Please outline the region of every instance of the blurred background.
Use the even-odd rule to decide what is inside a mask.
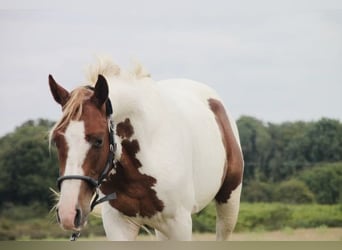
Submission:
[[[45,3],[45,1],[12,1],[0,2],[0,115],[0,239],[66,239],[70,233],[62,231],[56,223],[54,212],[50,212],[55,202],[55,196],[49,188],[56,188],[58,165],[54,147],[49,153],[48,131],[60,115],[60,107],[54,103],[48,88],[48,74],[53,74],[56,80],[69,90],[86,83],[84,73],[87,66],[93,62],[96,55],[108,55],[125,68],[130,68],[130,60],[139,60],[156,80],[171,78],[187,78],[203,82],[216,89],[237,121],[245,160],[244,183],[240,216],[233,239],[240,240],[273,239],[342,240],[342,70],[342,2],[325,0],[303,1],[214,1],[177,0],[167,3],[159,1],[97,1],[93,4],[60,0],[58,4]],[[193,231],[198,239],[212,239],[215,228],[215,213],[212,205],[193,218]],[[92,216],[83,235],[95,239],[105,239],[100,218]]]

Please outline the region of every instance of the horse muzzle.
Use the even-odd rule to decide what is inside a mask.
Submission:
[[[57,212],[57,220],[60,225],[64,230],[68,230],[79,231],[85,226],[87,220],[86,219],[87,217],[82,210],[78,208],[65,210],[67,209],[58,208],[56,212]]]

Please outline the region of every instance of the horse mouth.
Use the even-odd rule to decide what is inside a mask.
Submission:
[[[76,209],[76,215],[74,221],[75,228],[80,228],[82,225],[82,216],[81,211],[80,209]]]

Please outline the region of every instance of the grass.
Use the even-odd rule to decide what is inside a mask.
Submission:
[[[287,227],[281,230],[265,232],[251,232],[237,233],[232,235],[232,240],[239,241],[342,241],[342,228],[327,228],[322,232],[321,228],[299,229],[293,229]]]
[[[235,241],[342,241],[342,228],[325,228],[322,232],[321,228],[301,229],[292,229],[286,228],[282,230],[258,232],[243,232],[233,233],[233,234],[230,240]],[[192,240],[197,241],[215,241],[215,233],[193,233]],[[156,237],[153,235],[139,235],[137,239],[139,241],[157,241]],[[93,237],[85,238],[83,237],[79,238],[79,241],[106,241],[107,239],[103,237]],[[54,240],[52,239],[46,239],[49,240]]]
[[[332,205],[308,204],[303,204],[299,205],[278,203],[241,203],[238,222],[235,230],[238,232],[242,232],[251,231],[258,232],[280,230],[285,228],[289,229],[304,228],[315,228],[324,226],[329,227],[342,227],[342,204]],[[197,215],[193,215],[193,228],[195,232],[215,232],[215,206],[211,203],[207,208]]]
[[[264,237],[259,235],[267,234],[271,231],[271,236],[276,238],[280,235],[284,235],[289,238],[293,237],[299,233],[305,228],[314,229],[311,233],[317,233],[317,237],[323,235],[327,232],[332,233],[337,228],[342,228],[342,205],[321,205],[317,204],[297,205],[292,205],[277,203],[242,203],[241,205],[239,217],[234,236],[235,237],[248,234],[247,238]],[[34,206],[24,207],[13,206],[1,211],[0,216],[0,240],[31,239],[37,240],[44,239],[68,239],[70,233],[62,231],[55,221],[54,214],[50,214],[46,211],[41,209],[35,204]],[[215,209],[212,203],[207,208],[197,215],[193,215],[193,227],[194,235],[212,235],[214,238],[215,224]],[[101,219],[91,215],[86,229],[82,233],[82,238],[92,237],[104,237],[104,231],[102,225]],[[299,236],[305,238],[304,233]],[[339,241],[342,235],[340,230],[340,236]]]

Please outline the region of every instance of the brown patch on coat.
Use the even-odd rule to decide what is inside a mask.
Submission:
[[[126,138],[130,138],[134,133],[134,129],[130,122],[130,119],[128,118],[126,118],[124,122],[121,122],[117,125],[116,130],[116,134],[123,139]]]
[[[225,148],[226,154],[226,162],[224,168],[224,173],[222,179],[222,183],[221,187],[215,197],[216,201],[219,203],[224,203],[228,201],[231,195],[231,192],[237,188],[242,181],[243,173],[243,165],[244,165],[242,153],[237,141],[235,137],[230,123],[224,107],[220,101],[212,98],[208,100],[210,108],[214,114],[222,136],[222,140]]]
[[[117,195],[117,199],[110,201],[111,206],[112,206],[127,216],[135,216],[139,215],[145,217],[151,217],[157,213],[163,211],[164,205],[162,201],[158,199],[156,192],[152,187],[156,184],[156,179],[148,175],[140,173],[139,169],[142,165],[135,155],[141,150],[137,139],[131,140],[134,130],[128,118],[125,121],[118,124],[117,127],[117,135],[123,139],[121,143],[122,149],[122,153],[120,159],[116,164],[116,173],[109,176],[107,181],[101,185],[101,191],[106,195],[115,192]]]

